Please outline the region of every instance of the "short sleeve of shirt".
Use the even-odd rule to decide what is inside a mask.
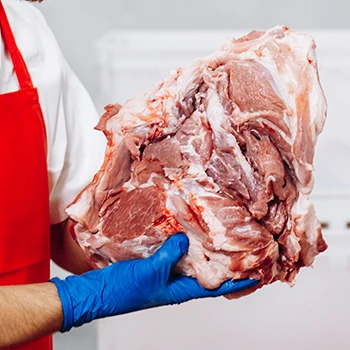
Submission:
[[[94,126],[97,125],[99,117],[91,99],[84,87],[68,65],[62,54],[55,38],[39,10],[26,1],[12,0],[3,0],[4,5],[18,46],[26,63],[34,84],[38,89],[40,102],[44,117],[46,128],[48,147],[47,159],[50,191],[50,216],[51,224],[59,223],[67,218],[65,211],[66,206],[73,201],[80,191],[92,180],[94,175],[99,169],[103,161],[106,143],[104,135],[99,131],[94,130]],[[3,44],[0,44],[0,93],[4,93],[18,90],[18,83],[13,71],[12,62],[4,51]]]
[[[62,73],[61,90],[61,95],[57,105],[55,118],[51,118],[51,125],[48,126],[47,131],[49,135],[50,143],[48,158],[48,168],[50,191],[50,213],[51,225],[65,220],[67,216],[64,211],[65,207],[74,200],[76,196],[91,180],[102,164],[106,143],[104,135],[99,131],[93,130],[98,121],[98,116],[94,106],[88,94],[80,82],[67,65]]]

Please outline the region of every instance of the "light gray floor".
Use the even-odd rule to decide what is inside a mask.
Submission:
[[[77,350],[81,349],[88,350],[97,350],[97,329],[95,324],[90,324],[82,327],[78,329],[75,329],[68,333],[62,334],[56,334],[54,337],[54,350]]]

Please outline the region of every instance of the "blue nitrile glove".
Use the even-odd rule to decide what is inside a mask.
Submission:
[[[179,233],[169,238],[155,254],[149,258],[117,262],[105,268],[88,272],[80,276],[70,276],[63,280],[56,278],[51,280],[56,286],[61,299],[64,316],[64,322],[61,332],[69,331],[73,327],[77,327],[96,319],[168,304],[179,304],[193,299],[219,296],[244,290],[258,285],[258,281],[246,280],[228,281],[215,290],[204,289],[197,280],[189,277],[172,274],[172,270],[188,249],[189,242],[186,235]]]

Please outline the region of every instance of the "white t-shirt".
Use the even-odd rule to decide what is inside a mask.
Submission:
[[[62,55],[56,40],[39,10],[26,1],[14,0],[2,0],[18,46],[26,63],[34,85],[38,88],[40,101],[46,125],[48,145],[48,166],[50,193],[50,216],[51,224],[59,223],[67,218],[64,209],[87,184],[92,180],[93,176],[99,169],[103,161],[106,142],[104,135],[100,132],[93,129],[98,121],[98,114],[87,92],[70,68]],[[0,94],[15,91],[19,89],[12,62],[5,53],[2,40],[0,40]]]

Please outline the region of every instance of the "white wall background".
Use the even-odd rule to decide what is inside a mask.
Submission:
[[[320,259],[314,270],[307,270],[301,274],[297,287],[292,290],[285,286],[279,285],[266,288],[258,297],[252,296],[241,302],[228,302],[224,300],[203,301],[186,305],[171,311],[167,308],[124,316],[110,321],[100,322],[104,341],[99,340],[100,350],[177,349],[186,350],[200,348],[204,350],[215,348],[258,350],[281,348],[288,349],[350,349],[350,341],[345,337],[350,329],[350,304],[347,297],[350,293],[350,268],[347,261],[330,260],[326,256]],[[98,104],[113,102],[110,95],[101,101],[96,43],[105,33],[115,29],[174,30],[188,29],[223,30],[227,31],[238,29],[246,31],[253,29],[266,29],[277,24],[285,24],[294,29],[307,29],[311,33],[317,29],[350,29],[350,0],[210,0],[46,0],[39,6],[54,32],[68,61]],[[97,322],[65,335],[55,335],[56,350],[66,350],[75,349],[94,350],[98,349]],[[333,78],[328,94],[334,107],[341,101],[345,102],[343,111],[347,110],[346,90],[340,87],[337,94],[337,78]],[[328,149],[328,156],[331,166],[322,166],[336,178],[338,172],[331,167],[336,163]],[[324,201],[320,209],[330,221],[333,216]],[[344,76],[341,83],[350,91],[350,75]],[[329,201],[329,207],[339,207],[339,202]],[[54,273],[63,276],[64,272],[53,267]],[[226,323],[228,312],[231,316],[232,325]],[[167,331],[158,332],[166,323],[169,327]],[[178,331],[176,339],[172,339],[174,327]],[[185,335],[196,325],[190,337]],[[348,202],[341,208],[344,215]],[[230,339],[238,341],[238,348],[233,341],[231,347]],[[344,46],[350,46],[350,42],[344,42]],[[343,268],[338,271],[337,262]],[[183,313],[188,315],[184,321]],[[350,161],[345,157],[342,162]],[[315,339],[319,344],[315,348]],[[335,127],[337,123],[329,123]]]
[[[97,79],[94,43],[107,31],[114,29],[229,29],[244,28],[248,30],[255,29],[266,29],[281,23],[294,29],[303,28],[350,28],[350,2],[346,0],[46,0],[39,6],[50,24],[68,60],[94,98],[98,92],[96,86]]]

